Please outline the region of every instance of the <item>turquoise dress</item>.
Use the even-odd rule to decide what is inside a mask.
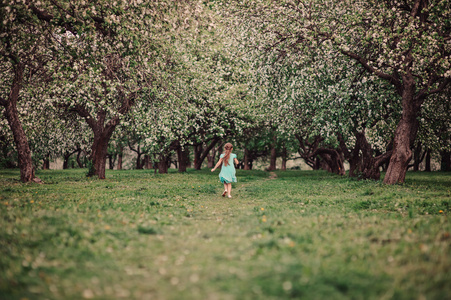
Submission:
[[[237,182],[236,176],[236,172],[234,164],[234,159],[238,156],[235,154],[231,153],[229,159],[229,163],[226,167],[223,162],[219,176],[220,181],[223,183],[228,183]],[[220,158],[223,158],[225,154],[221,154]]]

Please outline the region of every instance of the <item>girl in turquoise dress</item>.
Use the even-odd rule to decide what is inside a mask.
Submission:
[[[239,163],[236,157],[236,154],[232,153],[233,147],[231,143],[226,143],[224,147],[224,153],[220,157],[219,161],[211,171],[214,172],[222,163],[221,171],[219,175],[220,180],[224,185],[224,191],[222,195],[224,198],[227,193],[228,198],[231,198],[231,191],[232,187],[231,182],[237,182],[236,176],[236,172],[234,162],[237,164]]]

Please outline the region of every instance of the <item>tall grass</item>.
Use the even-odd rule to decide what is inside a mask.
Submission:
[[[409,173],[405,184],[392,186],[370,181],[359,181],[322,172],[296,171],[276,172],[276,179],[262,171],[238,171],[238,183],[233,186],[232,199],[221,198],[222,188],[216,175],[206,170],[160,175],[148,170],[108,171],[106,181],[84,177],[86,170],[40,171],[38,175],[46,184],[20,184],[18,171],[0,170],[0,299],[7,299],[335,299],[446,299],[451,297],[451,229],[449,218],[451,200],[451,173]]]

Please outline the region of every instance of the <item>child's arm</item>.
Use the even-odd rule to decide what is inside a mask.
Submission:
[[[240,162],[236,159],[238,158],[234,158],[234,161],[237,166],[239,163]]]
[[[223,158],[220,158],[220,159],[213,169],[210,171],[213,172],[222,164]]]

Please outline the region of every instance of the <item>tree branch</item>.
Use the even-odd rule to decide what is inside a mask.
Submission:
[[[375,160],[375,164],[373,164],[377,167],[379,167],[388,160],[390,159],[392,154],[393,150],[390,150],[385,153],[376,157]]]
[[[352,52],[343,50],[340,50],[342,54],[343,54],[355,60],[361,64],[365,69],[371,73],[372,73],[383,79],[388,81],[394,85],[397,88],[398,92],[401,90],[402,86],[401,82],[394,76],[380,71],[369,65],[367,60],[360,56]]]
[[[77,104],[76,106],[75,104],[74,110],[82,117],[83,117],[94,132],[97,131],[98,127],[97,123],[95,121],[92,117],[90,113],[86,110],[86,108],[81,105]]]
[[[446,78],[439,86],[439,87],[435,89],[428,92],[427,95],[429,95],[441,92],[442,91],[446,88],[447,85],[451,83],[451,78]]]

